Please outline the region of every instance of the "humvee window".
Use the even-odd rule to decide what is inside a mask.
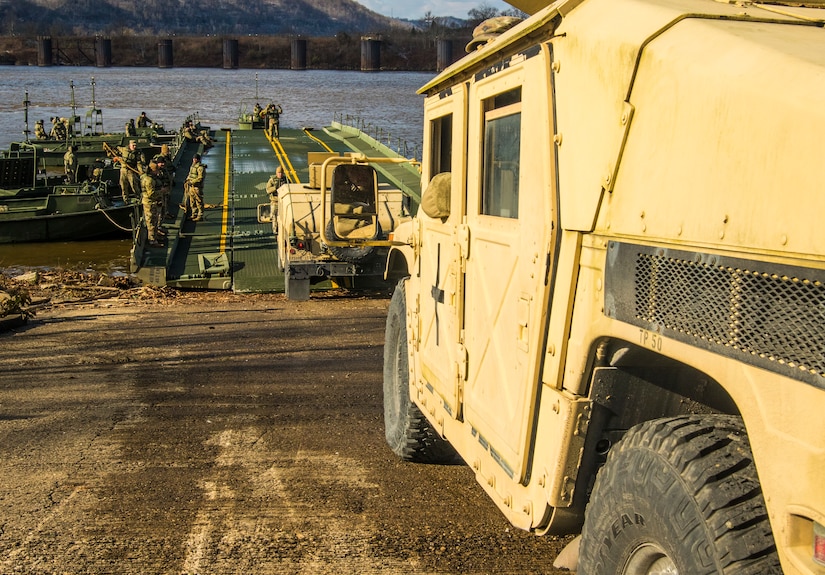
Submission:
[[[520,142],[521,136],[521,89],[516,89],[488,99],[485,103],[483,154],[484,152],[482,200],[482,214],[510,218],[518,218],[519,176]]]
[[[431,123],[431,165],[433,169],[432,176],[439,173],[452,171],[451,160],[452,140],[453,136],[452,131],[453,119],[452,114],[450,114],[434,119]]]
[[[378,233],[376,198],[377,182],[375,170],[372,166],[364,164],[343,164],[335,167],[332,176],[333,181],[330,193],[330,200],[332,204],[333,227],[334,235],[340,238],[359,239],[374,239]]]

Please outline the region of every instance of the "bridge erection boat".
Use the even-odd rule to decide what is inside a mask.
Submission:
[[[370,235],[356,234],[352,241],[365,249],[389,245],[387,228],[413,213],[420,199],[420,172],[416,163],[357,129],[335,121],[324,129],[300,128],[281,128],[277,138],[245,121],[238,129],[224,129],[209,132],[214,143],[211,147],[187,146],[181,153],[170,204],[173,220],[166,222],[166,243],[161,247],[149,247],[145,226],[136,235],[131,257],[132,272],[147,284],[188,289],[230,290],[237,292],[286,292],[293,300],[309,298],[309,286],[337,284],[355,288],[383,275],[383,262],[379,260],[348,262],[342,259],[342,250],[333,249],[344,241],[325,232],[330,221],[339,219],[333,204],[335,163],[369,166],[375,173],[374,184],[348,221],[366,222],[372,213],[376,232]],[[207,167],[204,188],[204,215],[200,222],[185,218],[183,181],[196,152]],[[270,199],[266,187],[279,166],[289,182],[279,190],[282,205],[279,225],[270,214]],[[296,198],[300,191],[302,202],[286,201],[287,196]],[[296,259],[285,257],[289,251]]]

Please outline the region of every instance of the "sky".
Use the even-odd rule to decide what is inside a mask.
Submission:
[[[509,9],[513,7],[503,0],[422,0],[410,2],[406,0],[356,0],[357,2],[370,9],[383,15],[397,18],[416,19],[422,18],[427,12],[431,12],[433,16],[440,17],[452,16],[460,18],[466,18],[469,11],[484,4],[499,10]]]

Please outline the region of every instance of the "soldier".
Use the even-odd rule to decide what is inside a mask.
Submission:
[[[69,134],[68,131],[68,119],[63,117],[59,117],[61,118],[56,118],[57,122],[56,126],[55,126],[57,134],[57,139],[62,140],[66,140]]]
[[[183,126],[182,131],[182,135],[185,140],[190,143],[195,143],[196,141],[194,130],[190,121],[187,121]]]
[[[77,159],[75,153],[77,146],[69,146],[67,151],[64,155],[64,169],[66,176],[66,180],[68,184],[72,184],[76,183],[77,166]]]
[[[105,166],[105,162],[103,159],[97,158],[92,165],[91,175],[89,177],[89,181],[93,184],[98,184],[102,181],[103,171]]]
[[[279,138],[279,120],[280,116],[283,112],[281,105],[270,104],[268,108],[269,124],[269,133],[270,137]]]
[[[73,127],[68,118],[62,117],[59,119],[63,126],[63,130],[64,138],[68,138],[73,136]]]
[[[141,115],[137,118],[137,122],[136,124],[138,128],[146,128],[151,126],[153,122],[147,116],[145,111],[140,114]]]
[[[174,217],[169,211],[169,202],[171,195],[171,191],[174,181],[174,174],[168,144],[163,144],[161,148],[161,152],[152,159],[159,167],[161,185],[162,203],[160,212],[159,221],[166,219],[173,219]]]
[[[54,117],[50,117],[50,121],[52,125],[49,132],[49,139],[58,139],[58,127],[57,129],[58,122],[58,118]]]
[[[49,138],[44,128],[44,121],[41,119],[36,122],[35,129],[35,135],[38,140],[45,140]]]
[[[132,198],[140,200],[141,194],[141,184],[140,175],[144,170],[146,160],[143,152],[137,149],[135,140],[130,140],[127,149],[120,148],[122,155],[115,159],[120,162],[120,183],[122,195],[124,202],[129,203]]]
[[[156,155],[156,158],[162,158],[165,164],[166,170],[173,182],[175,171],[171,155],[171,152],[168,144],[162,144],[161,147],[160,153]]]
[[[147,236],[149,247],[162,247],[163,244],[159,241],[159,236],[165,235],[159,224],[158,216],[162,200],[160,174],[159,166],[154,162],[150,162],[147,169],[141,176],[141,184],[143,188],[143,194],[142,198],[143,204],[144,218],[147,229]]]
[[[65,125],[63,123],[61,118],[57,117],[51,118],[52,124],[52,129],[50,135],[53,139],[58,140],[65,140],[67,137]]]
[[[205,129],[201,129],[199,135],[199,139],[203,144],[205,148],[209,148],[213,146],[214,142],[209,134],[209,131]]]
[[[137,132],[134,120],[129,120],[125,125],[125,135],[128,137],[133,137],[137,135]]]
[[[267,182],[266,187],[266,191],[270,199],[270,215],[273,232],[277,235],[278,190],[282,186],[288,183],[288,181],[283,171],[283,168],[279,165],[276,169],[275,175],[271,176]]]
[[[184,221],[189,214],[194,222],[202,221],[204,205],[203,198],[203,191],[205,175],[205,165],[201,163],[201,155],[195,154],[192,160],[192,164],[184,184],[185,195],[184,206]]]
[[[194,143],[196,142],[202,144],[206,148],[212,147],[213,143],[212,139],[209,136],[207,130],[196,130],[196,128],[191,121],[187,121],[183,129],[183,137],[189,142]]]

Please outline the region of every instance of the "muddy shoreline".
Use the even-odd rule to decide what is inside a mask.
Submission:
[[[399,461],[384,444],[382,376],[383,334],[388,298],[332,291],[303,302],[288,302],[282,294],[247,295],[90,285],[71,275],[43,278],[31,287],[33,298],[48,298],[26,325],[0,334],[0,472],[4,478],[0,516],[0,571],[9,573],[280,574],[336,572],[340,574],[548,574],[564,540],[538,537],[511,527],[464,466],[415,465]]]

